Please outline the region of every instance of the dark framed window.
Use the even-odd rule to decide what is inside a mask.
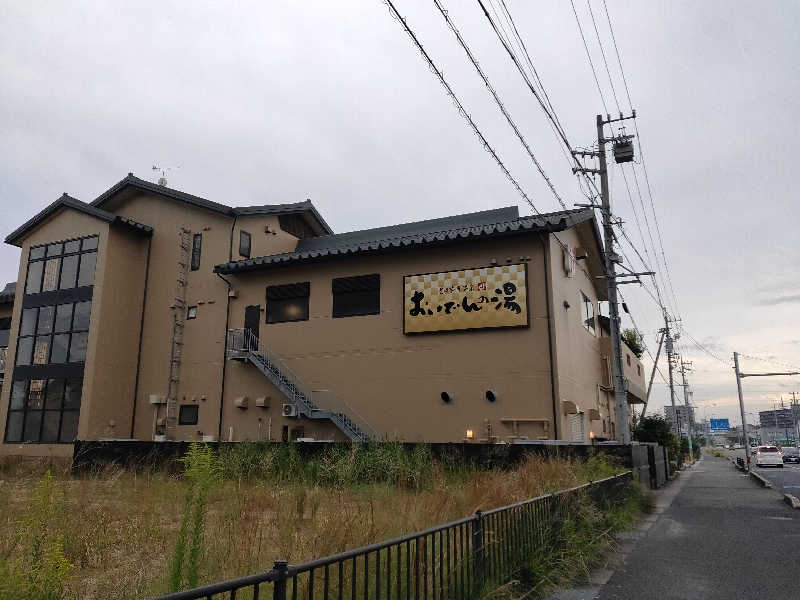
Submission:
[[[333,318],[380,314],[380,274],[375,274],[361,276],[332,279],[333,310],[332,314]]]
[[[25,294],[33,294],[71,289],[77,287],[91,286],[94,282],[97,254],[98,236],[84,238],[32,247],[29,252],[29,261],[25,289]]]
[[[70,443],[76,441],[82,393],[82,378],[57,378],[55,379],[25,379],[13,381],[5,435],[5,443],[25,442],[32,443]]]
[[[266,287],[266,323],[273,323],[309,320],[309,304],[310,286],[308,282]]]
[[[239,238],[239,255],[246,258],[250,258],[251,254],[251,233],[241,230]]]
[[[195,233],[193,237],[191,253],[191,270],[194,271],[199,270],[200,266],[202,246],[202,233]]]
[[[583,325],[585,329],[595,336],[595,319],[594,304],[585,294],[581,293],[581,306]]]
[[[184,404],[179,406],[179,414],[178,425],[196,425],[198,422],[198,417],[199,407],[195,404]]]
[[[5,348],[8,346],[10,335],[11,322],[11,318],[10,317],[6,318],[0,318],[0,348]]]
[[[85,361],[92,300],[87,301],[29,308],[23,309],[20,323],[16,362],[16,366],[73,363],[81,363]]]

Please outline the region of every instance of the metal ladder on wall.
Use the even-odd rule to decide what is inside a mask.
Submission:
[[[180,374],[184,345],[184,333],[186,313],[186,292],[191,255],[191,230],[181,226],[179,234],[179,255],[177,268],[176,285],[174,300],[172,305],[173,315],[173,326],[170,353],[169,379],[166,406],[166,431],[167,439],[174,440],[178,419],[178,402],[177,393],[180,380]]]

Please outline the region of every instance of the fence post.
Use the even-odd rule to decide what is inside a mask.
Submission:
[[[485,564],[484,560],[483,527],[483,519],[481,510],[477,510],[475,514],[472,527],[472,543],[474,567],[474,574],[479,591],[484,583],[484,574]]]
[[[288,562],[285,560],[276,560],[274,563],[273,568],[278,574],[278,578],[274,581],[273,600],[286,600],[286,583],[288,567]]]

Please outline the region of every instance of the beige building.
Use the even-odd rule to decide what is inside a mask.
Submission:
[[[0,408],[4,438],[0,453],[70,456],[74,439],[204,440],[394,439],[435,441],[549,439],[584,441],[615,438],[610,343],[598,309],[606,294],[599,232],[591,210],[575,210],[521,218],[514,207],[335,235],[310,202],[233,208],[129,176],[88,204],[65,195],[5,238],[22,250],[17,285],[0,296],[0,343],[5,316],[8,348]],[[643,401],[644,379],[641,364],[625,347],[629,401]]]

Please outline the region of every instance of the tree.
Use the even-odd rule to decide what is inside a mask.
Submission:
[[[644,352],[644,342],[643,338],[639,332],[631,328],[623,329],[621,336],[622,340],[630,349],[638,359],[641,359]]]

